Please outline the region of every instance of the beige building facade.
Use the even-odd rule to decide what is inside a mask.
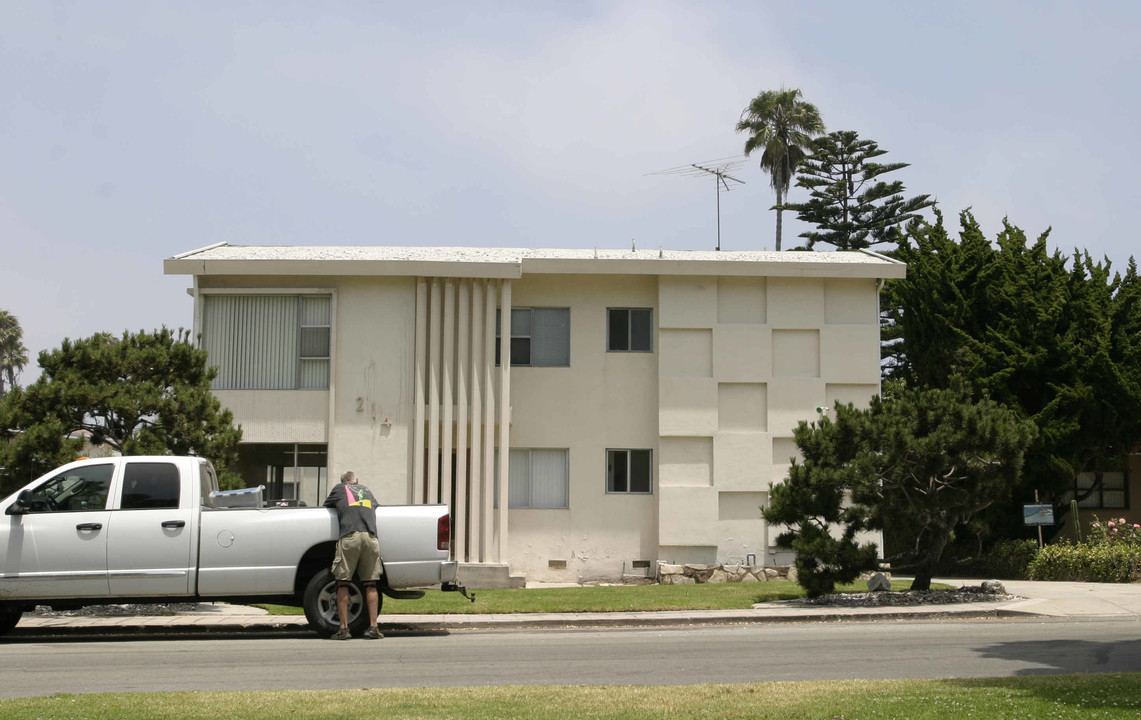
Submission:
[[[782,481],[796,449],[791,433],[800,420],[814,420],[837,400],[864,405],[880,389],[878,293],[882,279],[904,277],[904,265],[874,253],[722,252],[356,247],[247,247],[219,244],[166,259],[165,273],[191,276],[195,331],[219,371],[214,391],[244,429],[240,469],[248,485],[264,484],[275,501],[318,504],[341,471],[354,469],[384,503],[444,502],[452,507],[454,556],[473,570],[495,568],[532,581],[571,582],[649,573],[657,562],[780,564],[790,560],[761,516],[771,483]]]

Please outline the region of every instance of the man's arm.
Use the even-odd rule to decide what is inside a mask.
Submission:
[[[333,487],[324,503],[324,507],[336,508],[345,497],[342,484],[338,484]]]

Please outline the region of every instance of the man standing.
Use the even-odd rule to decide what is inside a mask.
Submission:
[[[365,590],[370,625],[363,636],[369,640],[383,637],[377,626],[379,601],[376,584],[382,572],[375,511],[376,500],[368,488],[360,484],[354,472],[348,471],[341,476],[341,482],[332,489],[324,505],[336,509],[339,523],[339,536],[332,571],[337,581],[337,605],[340,629],[331,639],[348,640],[351,636],[348,625],[349,587],[355,574],[359,577]]]

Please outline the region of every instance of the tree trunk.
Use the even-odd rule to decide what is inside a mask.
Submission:
[[[943,551],[950,538],[950,530],[943,530],[933,536],[925,554],[916,568],[911,590],[930,591],[931,581]]]
[[[776,232],[775,251],[781,251],[782,229],[782,218],[783,210],[779,207],[782,203],[782,193],[778,187],[776,192],[777,200],[777,209]]]

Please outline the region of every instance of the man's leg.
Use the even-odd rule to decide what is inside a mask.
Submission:
[[[341,629],[347,629],[348,625],[349,591],[348,583],[344,581],[337,581],[337,602],[338,616]],[[375,587],[372,594],[375,601]],[[373,624],[375,624],[375,613],[374,620]]]
[[[369,616],[369,626],[374,628],[378,625],[379,597],[375,582],[366,585],[366,598]]]

